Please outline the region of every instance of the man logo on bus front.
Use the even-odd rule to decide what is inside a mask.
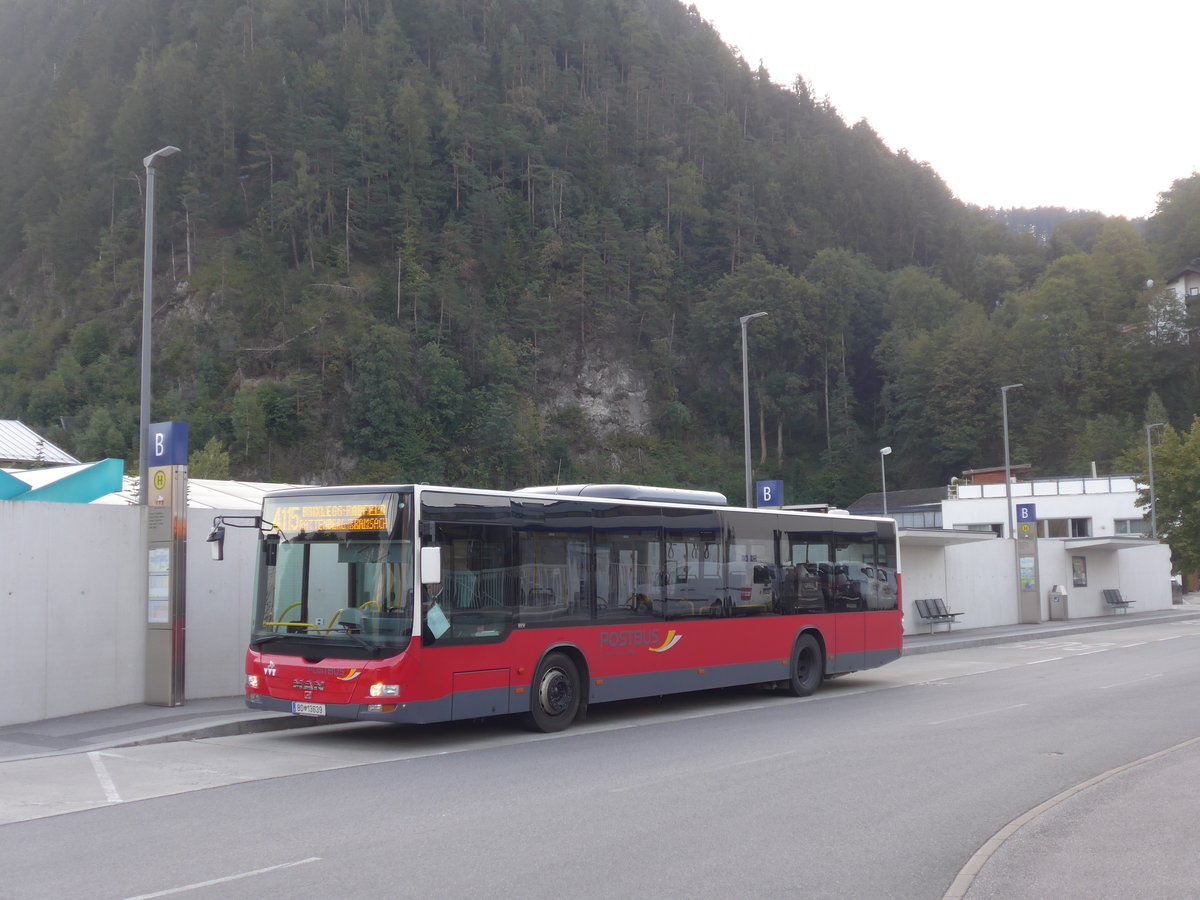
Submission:
[[[277,669],[274,660],[269,660],[264,670],[265,674],[272,677],[276,675]]]

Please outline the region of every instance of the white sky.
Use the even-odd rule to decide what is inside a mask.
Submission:
[[[1152,214],[1160,193],[1200,168],[1200,121],[1195,100],[1200,78],[1200,5],[1193,0],[1137,0],[1130,2],[931,0],[687,0],[755,69],[761,59],[775,82],[789,86],[798,74],[811,84],[816,98],[827,98],[849,125],[865,118],[889,147],[929,163],[961,201],[987,207],[1061,206],[1134,217]]]

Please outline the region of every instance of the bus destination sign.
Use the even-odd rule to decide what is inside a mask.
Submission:
[[[395,495],[330,495],[317,497],[291,499],[267,500],[264,511],[264,524],[271,523],[287,535],[341,532],[389,532],[395,523],[397,504]]]

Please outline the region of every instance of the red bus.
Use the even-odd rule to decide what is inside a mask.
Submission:
[[[765,684],[806,697],[828,676],[879,666],[900,657],[902,642],[899,560],[895,523],[889,519],[728,507],[722,494],[626,485],[576,485],[502,492],[407,484],[282,490],[264,497],[251,638],[246,660],[248,706],[337,719],[424,723],[518,713],[536,731],[558,731],[584,715],[591,703],[747,684]]]

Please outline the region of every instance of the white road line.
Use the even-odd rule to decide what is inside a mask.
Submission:
[[[121,798],[104,764],[99,751],[90,751],[88,755],[97,778],[104,793],[106,801],[112,803],[121,803]]]
[[[760,764],[794,756],[796,751],[788,751],[783,753],[773,754],[716,766],[702,767],[671,775],[658,780],[637,782],[610,789],[610,793],[616,794],[636,790],[643,790],[660,785],[665,781],[682,778],[690,778],[699,775],[706,775],[738,768]]]
[[[1001,708],[976,712],[948,719],[929,722],[928,725],[940,725],[976,717],[1011,710],[1030,705],[1026,703],[1022,703]]]
[[[128,898],[125,900],[150,900],[154,898],[162,897],[211,886],[227,883],[249,877],[321,860],[320,856],[309,858],[232,875],[168,889],[152,893],[143,894]]]
[[[1142,681],[1156,678],[1163,677],[1162,673],[1156,674],[1148,674],[1137,678],[1122,682],[1100,686],[1099,689],[1105,689],[1138,683]]]
[[[1032,665],[1044,663],[1054,661],[1058,661],[1064,659],[1064,657],[1052,657],[1054,658],[1049,658],[1031,661],[1025,663],[1025,665]]]

